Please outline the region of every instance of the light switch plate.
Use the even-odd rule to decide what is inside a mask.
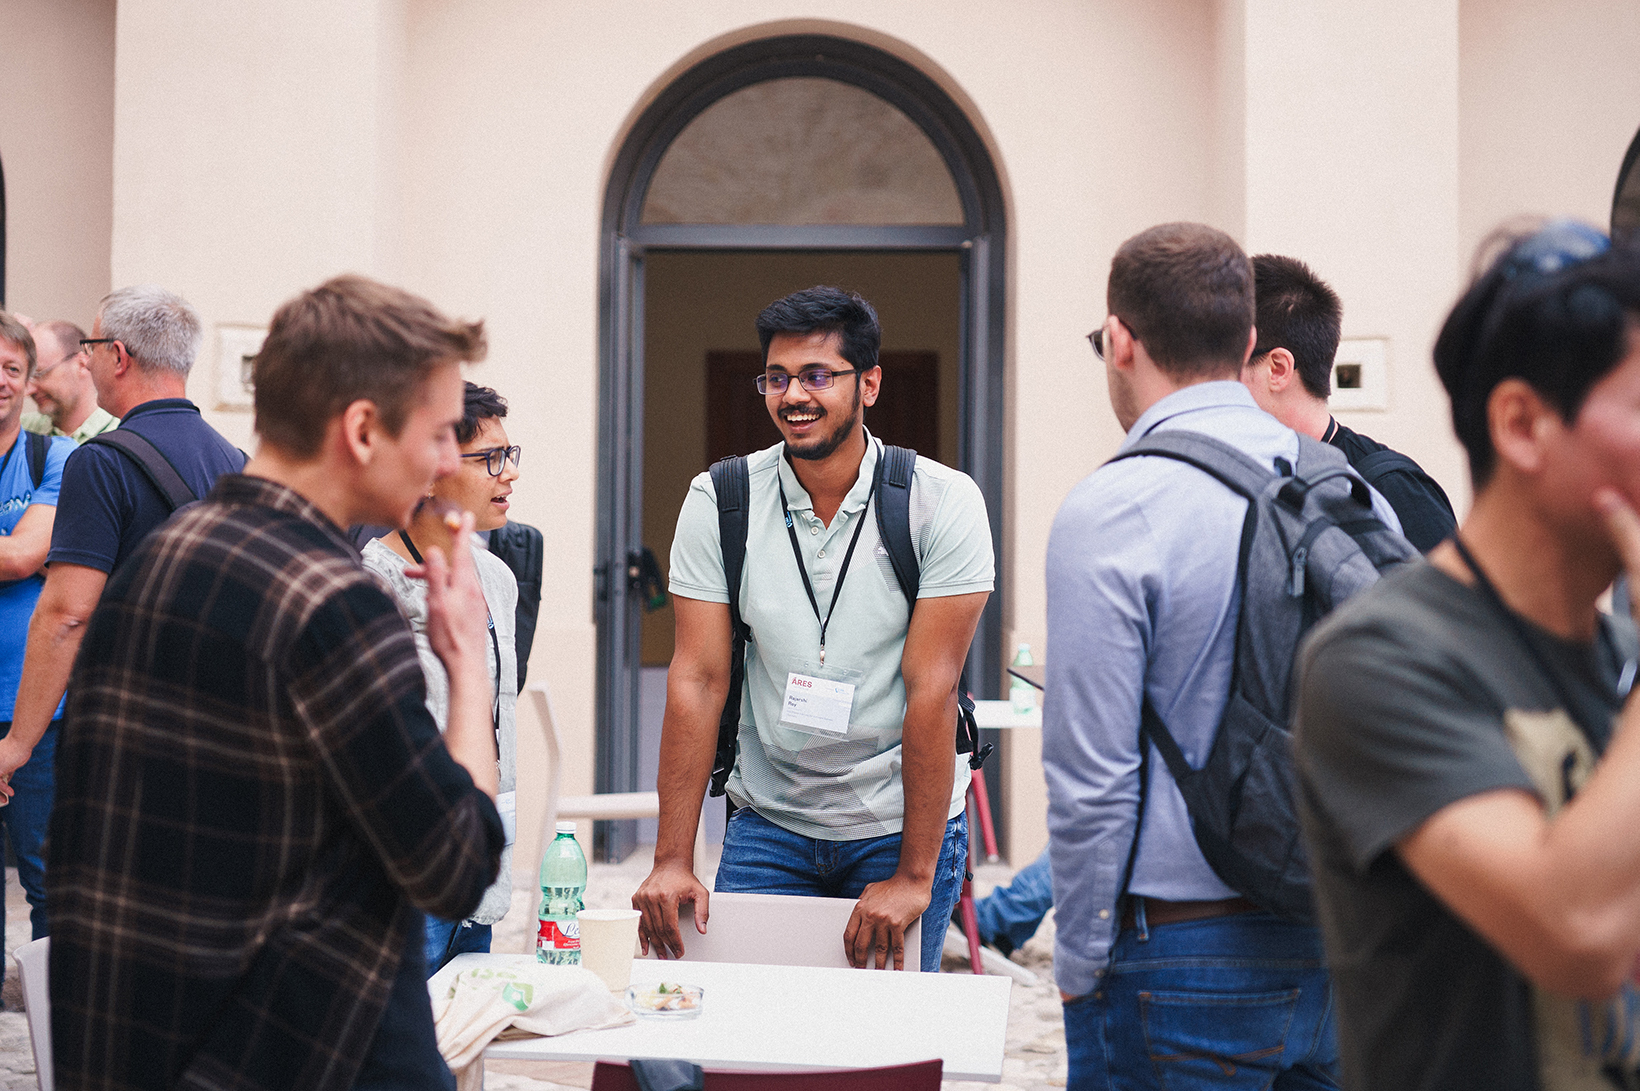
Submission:
[[[259,351],[267,333],[265,328],[222,325],[218,327],[219,343],[217,375],[217,408],[250,410],[253,406],[252,362]]]
[[[1334,410],[1388,410],[1389,404],[1387,350],[1387,338],[1370,337],[1366,338],[1346,338],[1341,341],[1333,364],[1331,406]]]

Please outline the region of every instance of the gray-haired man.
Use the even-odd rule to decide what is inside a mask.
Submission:
[[[0,743],[0,777],[7,777],[28,760],[63,696],[84,629],[110,574],[148,533],[171,514],[172,505],[135,459],[119,449],[93,441],[74,451],[65,467],[48,562],[47,580],[32,618],[11,731]],[[123,419],[117,432],[132,431],[154,446],[197,497],[203,497],[219,475],[243,468],[245,456],[203,420],[197,407],[186,398],[186,381],[201,339],[201,322],[191,306],[178,295],[152,285],[116,290],[101,301],[83,359],[96,387],[98,405]],[[0,783],[0,797],[9,798],[10,788]]]

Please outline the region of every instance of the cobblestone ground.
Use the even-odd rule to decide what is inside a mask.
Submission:
[[[976,1091],[985,1087],[1007,1091],[1039,1091],[1066,1086],[1066,1055],[1060,1005],[1051,978],[1052,915],[1038,935],[1013,957],[1040,977],[1035,987],[1013,984],[1002,1083],[994,1084],[946,1081],[946,1091]],[[0,996],[6,1010],[0,1012],[0,1091],[31,1091],[37,1086],[22,999],[11,951],[29,939],[28,912],[14,869],[6,869],[6,977]],[[531,1062],[493,1062],[487,1067],[485,1085],[487,1091],[553,1091],[590,1088],[592,1065]],[[631,894],[649,870],[650,857],[642,850],[620,865],[591,864],[586,902],[592,908],[629,906]],[[495,929],[494,950],[525,951],[532,949],[536,904],[529,883],[516,891],[512,911]],[[1006,882],[1013,873],[1004,865],[981,865],[976,880],[976,893],[985,894],[994,883]],[[966,960],[946,957],[945,970],[966,973]]]

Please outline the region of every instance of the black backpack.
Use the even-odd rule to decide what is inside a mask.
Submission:
[[[1196,432],[1169,430],[1151,433],[1111,460],[1155,455],[1185,462],[1209,474],[1250,501],[1241,537],[1237,574],[1240,605],[1229,697],[1204,767],[1192,768],[1147,696],[1142,705],[1141,734],[1156,747],[1185,800],[1198,847],[1223,882],[1266,910],[1305,924],[1313,921],[1309,871],[1294,804],[1295,783],[1289,722],[1292,672],[1300,639],[1320,617],[1380,578],[1381,571],[1419,556],[1411,544],[1385,526],[1373,513],[1368,489],[1339,450],[1301,434],[1298,465],[1273,472],[1237,448]],[[1148,778],[1147,763],[1141,765],[1141,817]],[[1138,838],[1137,829],[1122,889],[1131,876]]]
[[[715,759],[709,790],[712,797],[721,795],[737,760],[746,642],[751,634],[739,611],[739,592],[749,526],[749,473],[744,455],[722,459],[709,469],[717,497],[721,546],[728,591],[732,633],[730,686],[720,718]],[[900,588],[914,610],[920,584],[920,566],[911,539],[909,497],[916,457],[916,451],[884,443],[874,471],[874,503],[879,534]],[[958,687],[956,752],[969,755],[970,769],[978,770],[993,748],[991,743],[979,744],[965,673]]]
[[[45,464],[51,437],[40,433],[24,432],[25,440],[25,451],[30,475],[34,488],[38,489],[42,483],[45,470]]]

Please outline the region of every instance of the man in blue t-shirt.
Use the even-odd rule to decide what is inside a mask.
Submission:
[[[25,635],[43,584],[40,574],[50,543],[64,463],[75,445],[67,438],[27,437],[20,428],[25,391],[36,365],[36,347],[29,330],[14,317],[0,310],[0,461],[0,737],[10,733],[15,698],[24,658]],[[33,939],[47,933],[42,847],[53,800],[53,760],[56,742],[56,722],[63,708],[59,700],[31,757],[11,773],[12,804],[0,812],[0,820],[17,861],[19,876],[30,905]],[[4,950],[4,920],[0,914],[0,950]]]
[[[84,629],[108,579],[147,534],[172,514],[173,506],[133,456],[101,442],[89,442],[74,451],[62,469],[60,514],[50,532],[49,572],[28,628],[27,647],[8,736],[0,739],[0,779],[25,765],[61,703]],[[183,298],[155,286],[137,286],[115,291],[101,301],[84,360],[96,387],[99,406],[121,418],[120,432],[132,432],[151,443],[196,498],[204,497],[218,476],[241,469],[246,457],[203,419],[197,407],[185,397],[187,378],[201,339],[201,321]],[[0,780],[0,802],[11,793]]]

